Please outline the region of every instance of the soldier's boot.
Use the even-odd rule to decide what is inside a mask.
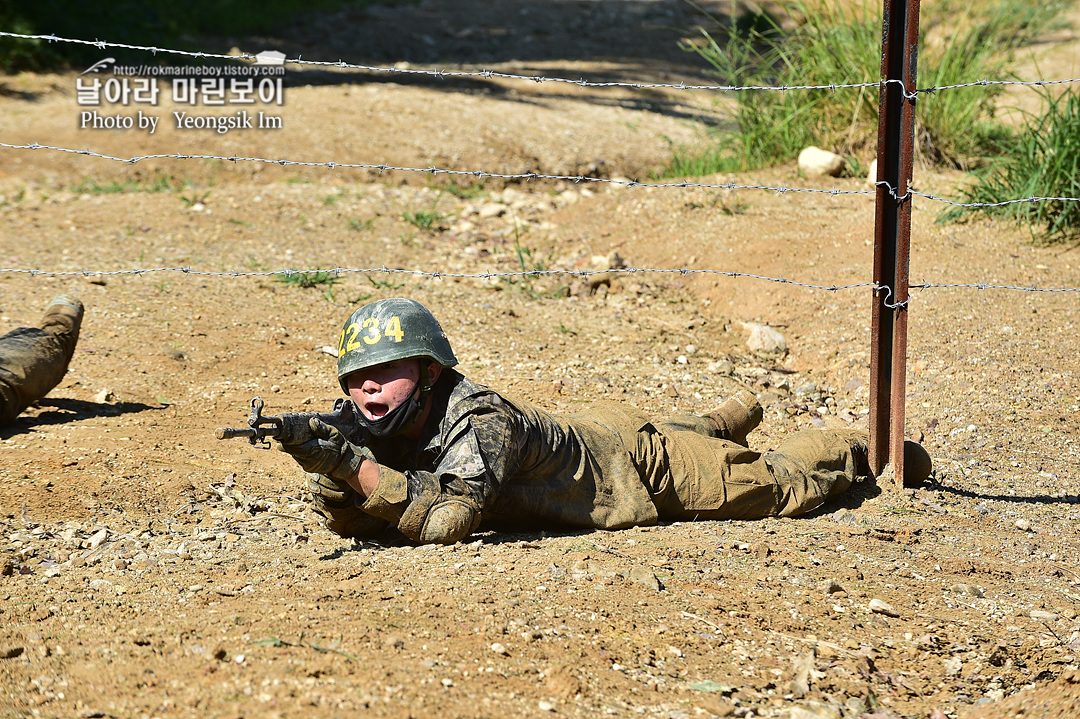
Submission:
[[[63,349],[64,367],[70,362],[78,337],[84,312],[83,304],[77,299],[69,295],[62,294],[56,296],[45,311],[40,324],[40,328],[57,337],[61,342]]]
[[[763,415],[762,407],[753,393],[747,390],[741,390],[726,401],[715,411],[704,416],[714,425],[717,437],[734,442],[743,446],[747,446],[747,437],[761,422]]]
[[[57,295],[47,308],[39,327],[19,327],[0,338],[0,424],[12,420],[32,403],[42,398],[63,379],[77,342],[83,315],[83,306],[80,301],[67,295]]]
[[[917,487],[927,480],[933,471],[933,463],[929,454],[922,445],[911,440],[904,440],[904,471],[903,486],[908,487]],[[856,472],[859,477],[868,477],[873,476],[870,468],[868,435],[863,432],[845,432],[849,441],[856,468]]]

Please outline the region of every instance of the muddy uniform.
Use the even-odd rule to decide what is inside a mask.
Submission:
[[[0,337],[0,425],[10,422],[31,404],[46,395],[63,379],[77,342],[83,313],[83,306],[77,299],[64,295],[55,297],[46,311],[40,327],[19,327]]]
[[[527,403],[511,401],[448,368],[433,389],[433,407],[421,439],[372,438],[367,445],[380,465],[379,485],[366,500],[351,490],[336,503],[316,496],[315,508],[328,517],[327,527],[343,536],[372,536],[390,522],[411,540],[452,544],[481,526],[560,526],[611,529],[654,524],[659,520],[741,519],[801,515],[848,488],[857,474],[848,433],[812,430],[796,434],[775,452],[762,454],[720,437],[722,431],[704,417],[680,416],[655,424],[639,411],[619,403],[598,403],[594,409],[569,415],[554,415]]]

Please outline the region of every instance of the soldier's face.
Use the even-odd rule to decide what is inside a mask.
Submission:
[[[402,403],[417,391],[420,372],[420,360],[416,358],[409,358],[362,369],[347,375],[346,382],[350,396],[356,405],[369,420],[377,420]]]

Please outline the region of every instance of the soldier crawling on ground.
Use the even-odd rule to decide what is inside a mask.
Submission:
[[[19,327],[0,337],[0,426],[9,423],[33,403],[47,395],[64,378],[78,339],[84,308],[79,300],[67,295],[57,295],[46,309],[39,327]]]
[[[438,321],[422,304],[401,298],[376,301],[354,311],[341,330],[337,370],[339,385],[357,407],[358,430],[351,437],[317,419],[309,420],[314,440],[281,446],[307,471],[315,509],[326,518],[327,527],[342,537],[371,538],[390,524],[410,539],[424,543],[456,543],[481,527],[566,527],[615,529],[675,520],[740,519],[801,515],[840,495],[860,478],[870,476],[866,433],[852,430],[804,430],[787,439],[776,451],[761,453],[747,448],[747,436],[760,422],[763,412],[752,392],[741,391],[710,415],[678,416],[655,422],[627,404],[603,403],[580,413],[559,416],[522,401],[508,399],[452,369],[458,362]],[[920,445],[909,441],[905,448],[905,484],[921,483],[932,472],[930,457]]]

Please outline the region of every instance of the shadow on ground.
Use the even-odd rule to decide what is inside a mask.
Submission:
[[[10,424],[0,429],[0,439],[7,439],[43,427],[62,424],[100,416],[113,416],[166,409],[167,406],[152,406],[140,403],[123,402],[118,404],[100,403],[74,399],[46,398],[38,402],[29,410],[30,414],[22,415]]]
[[[424,1],[417,3],[348,6],[336,12],[302,18],[268,37],[230,37],[211,40],[215,45],[223,43],[246,51],[279,50],[291,57],[330,62],[387,65],[403,63],[431,66],[541,64],[545,76],[564,74],[576,80],[575,62],[611,63],[611,70],[590,71],[593,81],[640,79],[678,81],[676,77],[703,79],[709,67],[701,58],[678,47],[681,39],[699,39],[703,28],[715,33],[726,23],[730,3],[708,0],[698,3],[670,0],[512,0],[479,5],[466,0]],[[404,75],[392,75],[393,81],[402,82]]]

